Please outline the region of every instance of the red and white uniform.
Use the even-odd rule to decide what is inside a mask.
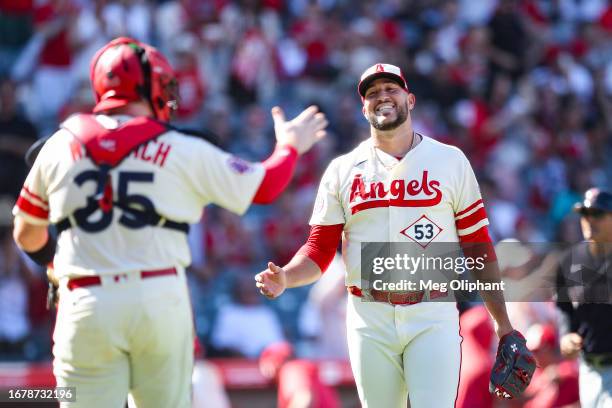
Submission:
[[[111,172],[115,195],[125,189],[126,196],[143,195],[153,203],[157,212],[167,218],[178,222],[195,223],[200,219],[203,206],[213,203],[239,214],[247,210],[264,176],[264,167],[259,163],[247,163],[200,139],[170,130],[135,151]],[[119,221],[123,212],[116,208],[113,212],[113,220],[108,227],[95,232],[95,239],[91,239],[92,234],[79,228],[70,228],[60,235],[54,263],[56,273],[60,278],[81,275],[102,275],[137,270],[189,265],[191,261],[186,234],[165,228],[146,227],[148,232],[144,235],[141,228],[128,228]],[[75,180],[81,173],[97,169],[85,155],[83,147],[68,131],[61,129],[45,143],[26,180],[14,211],[15,215],[26,217],[29,223],[43,225],[57,222],[86,206],[88,197],[95,193],[96,183],[92,178],[79,185]],[[116,126],[116,121],[128,121],[127,117],[98,115],[98,121],[108,127]]]
[[[400,160],[374,147],[372,139],[362,142],[355,150],[332,161],[321,181],[310,224],[329,230],[342,226],[343,257],[347,268],[346,285],[361,287],[361,242],[418,242],[427,246],[432,242],[466,242],[482,236],[488,223],[475,175],[465,155],[458,149],[424,136],[422,140]],[[456,400],[460,363],[460,343],[458,313],[454,302],[424,302],[405,306],[363,301],[358,296],[349,296],[347,319],[349,353],[361,401],[364,407],[405,407],[408,393],[412,408],[435,407],[452,407]],[[325,267],[325,261],[313,259],[321,266]],[[302,253],[310,256],[311,251],[302,249]]]
[[[135,227],[125,220],[121,209],[114,206],[110,222],[97,224],[103,212],[98,208],[86,220],[86,229],[74,219],[75,210],[86,208],[98,185],[93,175],[97,168],[85,154],[83,147],[68,131],[60,129],[46,142],[28,176],[13,213],[33,224],[44,225],[70,217],[73,227],[61,232],[54,261],[55,271],[60,280],[60,304],[54,336],[54,373],[60,386],[76,386],[76,403],[70,406],[97,407],[122,407],[129,391],[140,405],[155,407],[190,407],[190,380],[193,363],[193,322],[184,270],[191,260],[186,233],[156,226]],[[264,178],[264,165],[244,162],[200,139],[170,130],[140,147],[110,172],[115,196],[134,203],[150,203],[160,215],[176,222],[195,223],[200,219],[203,206],[214,203],[239,214],[246,212]],[[98,115],[95,119],[107,129],[116,127],[131,117]],[[85,277],[96,280],[99,284],[68,287],[70,282]],[[150,271],[152,279],[145,279],[142,271]],[[174,273],[154,273],[170,270]]]

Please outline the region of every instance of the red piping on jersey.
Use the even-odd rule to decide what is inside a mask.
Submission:
[[[480,204],[483,203],[482,199],[480,199],[478,200],[463,210],[455,214],[455,217],[458,217],[468,212]]]
[[[455,222],[457,230],[460,230],[468,228],[487,218],[486,212],[484,208],[485,207],[481,207],[473,213],[469,215],[464,218],[460,219]]]
[[[313,225],[306,243],[299,249],[297,253],[306,256],[318,265],[322,273],[325,272],[331,263],[336,253],[336,250],[341,240],[341,235],[343,230],[344,224],[337,224],[333,225]]]
[[[437,196],[431,199],[424,199],[408,200],[400,199],[380,200],[376,200],[359,203],[351,208],[351,213],[356,215],[356,213],[367,209],[376,208],[399,207],[429,207],[434,206],[440,203],[443,195],[439,194]]]
[[[32,202],[22,195],[20,195],[17,200],[16,205],[19,209],[30,215],[34,217],[39,218],[46,220],[48,219],[49,211],[44,209]]]
[[[297,162],[298,152],[293,146],[278,146],[271,155],[262,163],[265,169],[265,175],[252,201],[254,204],[268,204],[272,202],[284,191],[292,177]]]
[[[25,192],[34,198],[40,201],[45,204],[48,204],[48,201],[44,200],[38,195],[37,195],[32,192],[25,186],[23,187],[22,187]]]

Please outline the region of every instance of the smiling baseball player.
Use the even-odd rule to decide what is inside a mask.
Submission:
[[[346,284],[350,293],[347,311],[347,334],[350,360],[363,407],[405,408],[408,396],[412,408],[453,407],[457,395],[461,354],[458,313],[454,302],[425,302],[421,300],[443,295],[435,292],[388,292],[372,289],[365,294],[361,287],[361,242],[417,242],[423,246],[433,242],[458,242],[472,255],[486,255],[494,259],[487,228],[488,222],[474,173],[465,155],[458,149],[413,132],[411,116],[416,100],[410,92],[399,68],[388,64],[376,64],[363,73],[358,88],[363,104],[363,113],[371,127],[371,137],[351,152],[332,161],[322,178],[310,223],[312,228],[307,242],[286,266],[280,267],[270,262],[267,269],[254,277],[262,294],[271,298],[279,297],[286,288],[305,285],[316,281],[330,264],[341,238],[347,271]],[[508,319],[502,294],[498,292],[481,293],[500,337],[500,355],[512,357],[504,371],[498,363],[492,391],[501,396],[510,397],[521,391],[520,387],[509,389],[515,378],[528,383],[530,375],[514,368],[520,356],[530,357],[518,332],[514,331]],[[493,281],[498,279],[497,262],[489,262],[486,277]],[[471,242],[484,244],[467,248]],[[361,301],[367,295],[372,301]]]
[[[92,114],[80,114],[70,117],[43,146],[26,180],[14,210],[15,220],[14,237],[19,246],[37,263],[44,265],[52,261],[59,283],[59,309],[53,337],[54,371],[58,386],[76,387],[76,401],[62,406],[122,408],[129,392],[137,407],[189,407],[194,337],[191,311],[184,270],[190,263],[187,235],[189,224],[199,221],[203,206],[214,203],[239,214],[245,213],[251,202],[269,203],[282,192],[290,180],[298,155],[304,153],[325,134],[326,117],[311,106],[291,121],[286,121],[280,108],[272,109],[277,145],[273,154],[263,163],[247,163],[200,139],[175,130],[167,123],[176,107],[176,81],[174,73],[166,58],[153,47],[129,38],[117,38],[101,49],[91,61],[91,78],[97,103]],[[55,224],[59,233],[57,242],[48,232],[48,224]]]

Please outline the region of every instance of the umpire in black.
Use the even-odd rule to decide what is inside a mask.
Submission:
[[[563,255],[557,271],[557,305],[562,315],[560,346],[563,356],[567,358],[575,358],[580,356],[580,374],[579,383],[581,407],[586,408],[597,408],[612,407],[612,193],[594,188],[586,192],[583,202],[576,204],[574,210],[580,214],[580,220],[584,241],[576,245]]]

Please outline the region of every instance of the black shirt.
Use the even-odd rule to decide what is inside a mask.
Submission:
[[[606,258],[593,256],[588,249],[588,243],[583,242],[569,249],[561,258],[556,276],[557,282],[557,305],[566,316],[568,325],[565,331],[578,333],[583,339],[583,352],[588,353],[612,353],[612,254]]]
[[[24,152],[8,151],[0,146],[0,195],[9,195],[15,198],[18,196],[29,169],[24,160]],[[18,140],[29,146],[37,140],[37,130],[28,120],[18,115],[4,119],[0,117],[0,144],[9,143]]]

